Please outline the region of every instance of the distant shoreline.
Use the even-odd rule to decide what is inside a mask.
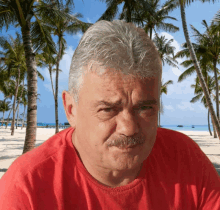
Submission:
[[[161,128],[172,129],[170,130],[181,131],[205,131],[209,132],[208,125],[176,125],[161,125]],[[41,123],[37,123],[37,128],[44,128],[51,129],[55,129],[55,123],[43,123],[39,122]],[[59,123],[59,128],[61,129],[65,129],[71,126],[66,122],[64,123]],[[2,126],[0,126],[0,128],[4,128],[6,126],[4,125]],[[21,128],[21,124],[20,125],[19,123],[18,128]],[[211,125],[211,130],[213,133],[213,128]],[[10,124],[8,124],[8,127],[10,127]]]

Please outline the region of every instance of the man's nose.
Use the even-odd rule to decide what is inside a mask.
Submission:
[[[134,114],[127,111],[123,111],[125,112],[121,112],[119,116],[118,114],[117,121],[117,132],[126,136],[132,136],[138,133],[139,131],[139,125],[138,121],[137,116],[134,115]]]

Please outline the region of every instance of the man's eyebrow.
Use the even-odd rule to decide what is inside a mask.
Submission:
[[[137,106],[150,105],[154,105],[158,104],[157,100],[153,99],[154,100],[146,100],[138,101],[136,105]]]
[[[118,106],[122,104],[122,101],[121,100],[113,102],[101,100],[102,101],[97,101],[94,105],[94,106],[98,106],[103,105],[111,107],[116,106]],[[153,99],[154,100],[145,100],[139,101],[133,106],[139,106],[150,105],[154,105],[158,104],[157,100]]]
[[[121,103],[121,100],[113,102],[101,100],[102,101],[98,101],[93,105],[96,106],[102,105],[109,106],[117,106],[121,105],[122,101]]]

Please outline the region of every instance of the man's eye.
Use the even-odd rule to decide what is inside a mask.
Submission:
[[[142,106],[141,105],[140,110],[149,110],[154,108],[151,106]]]
[[[110,112],[114,110],[111,108],[106,108],[104,109],[103,110],[103,111],[108,112]]]
[[[115,110],[112,108],[104,108],[100,109],[100,111],[104,112],[108,112],[106,113],[111,112]]]

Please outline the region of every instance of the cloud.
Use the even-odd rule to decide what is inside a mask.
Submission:
[[[194,83],[194,79],[196,74],[194,76],[194,74],[190,76],[183,81],[182,82],[178,82],[178,79],[179,77],[186,69],[179,65],[178,64],[179,68],[175,68],[170,66],[166,64],[166,65],[163,66],[163,73],[162,77],[163,79],[163,83],[167,82],[168,80],[172,80],[173,82],[173,84],[168,86],[168,92],[166,96],[167,99],[179,99],[187,101],[190,101],[193,96],[193,90],[190,86]],[[176,53],[181,50],[181,44],[177,42],[173,36],[172,35],[165,32],[161,32],[160,34],[159,32],[159,36],[165,36],[167,40],[173,39],[172,46],[176,47],[175,48],[175,53]],[[186,59],[184,58],[180,58],[182,59],[177,59],[177,60],[179,64],[183,62]]]
[[[82,38],[83,34],[82,32],[78,32],[74,35],[73,36],[74,39],[78,39],[79,42],[81,38]]]
[[[177,105],[177,108],[185,111],[190,110],[190,111],[194,111],[193,105],[189,102],[187,102],[183,101],[183,102],[180,103],[182,104]]]
[[[50,83],[44,83],[44,87],[50,92],[52,93],[52,87]]]
[[[172,72],[177,76],[179,77],[182,73],[179,69],[175,68],[172,68]]]
[[[66,50],[64,55],[61,61],[60,60],[60,64],[59,68],[63,71],[59,73],[59,89],[58,96],[61,97],[61,94],[63,90],[67,90],[68,88],[68,83],[69,71],[71,63],[72,58],[74,51],[72,46],[69,46]],[[47,91],[52,92],[51,82],[50,80],[50,76],[48,70],[49,69],[43,68],[45,69],[41,69],[41,72],[45,78],[44,85],[45,86]],[[54,89],[55,87],[55,73],[54,72],[52,77],[53,79]],[[55,69],[55,66],[54,67]]]
[[[169,105],[164,105],[164,108],[167,110],[174,110],[173,106]]]
[[[69,72],[70,67],[72,58],[74,51],[72,47],[73,46],[69,46],[66,50],[64,55],[61,61],[60,62],[60,68],[62,71],[61,73],[60,71],[59,77],[60,81],[64,82],[68,82]]]
[[[88,18],[87,17],[87,22],[90,23],[92,23],[92,21]]]

